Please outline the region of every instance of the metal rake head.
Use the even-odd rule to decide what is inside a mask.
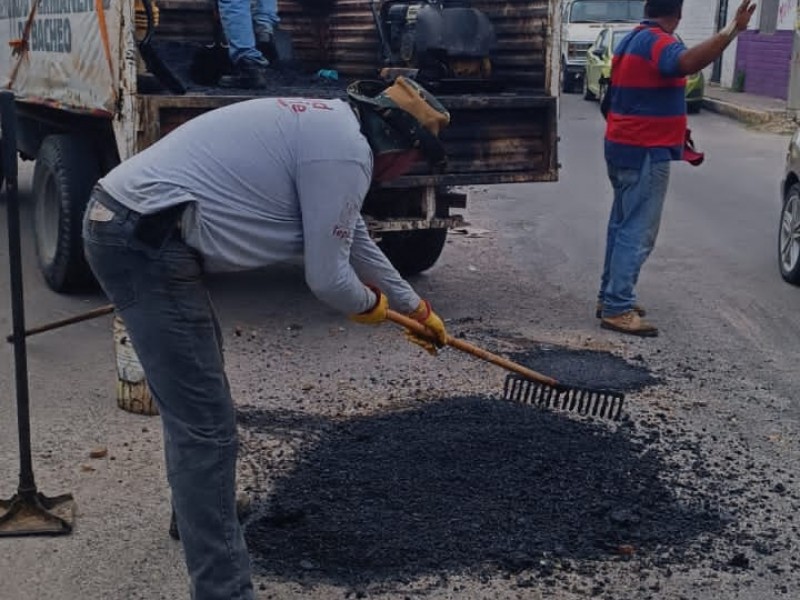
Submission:
[[[504,399],[522,403],[540,406],[547,408],[572,412],[582,415],[603,418],[616,421],[621,418],[624,399],[624,393],[615,391],[575,387],[560,384],[554,386],[527,379],[515,374],[511,374],[506,377],[504,387]]]

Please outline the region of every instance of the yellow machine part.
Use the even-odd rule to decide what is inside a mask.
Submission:
[[[145,8],[142,0],[135,0],[134,9],[135,7],[135,17],[136,35],[137,39],[142,39],[146,33],[147,29],[147,18]],[[154,26],[157,27],[159,23],[160,17],[159,9],[155,0],[150,0],[153,12]]]
[[[471,77],[486,78],[491,76],[491,62],[489,58],[478,58],[476,59],[459,59],[451,61],[449,65],[451,71],[455,77]]]

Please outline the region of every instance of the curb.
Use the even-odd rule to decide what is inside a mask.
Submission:
[[[788,111],[765,111],[746,107],[728,102],[715,98],[705,97],[703,103],[703,107],[708,110],[734,119],[745,124],[758,126],[773,125],[792,133],[797,126],[794,116]]]

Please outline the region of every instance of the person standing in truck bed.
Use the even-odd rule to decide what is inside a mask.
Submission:
[[[223,87],[250,89],[262,89],[267,87],[269,62],[265,56],[265,49],[272,45],[276,26],[279,22],[277,0],[216,0],[223,31],[228,42],[230,59],[233,66],[233,72],[222,77],[218,83]]]
[[[236,103],[196,117],[108,173],[95,187],[84,220],[85,253],[91,268],[123,320],[162,416],[167,472],[194,600],[251,600],[253,595],[248,554],[235,508],[235,474],[237,439],[235,412],[223,365],[220,329],[203,281],[204,273],[252,269],[303,255],[307,285],[319,299],[360,323],[377,324],[386,319],[388,303],[427,326],[440,345],[446,342],[445,324],[396,271],[370,237],[359,211],[372,182],[396,179],[421,158],[440,168],[446,159],[437,133],[449,123],[449,114],[433,96],[413,82],[400,78],[390,87],[382,82],[359,82],[348,88],[349,101],[267,97]],[[407,332],[411,340],[435,354],[435,343]]]

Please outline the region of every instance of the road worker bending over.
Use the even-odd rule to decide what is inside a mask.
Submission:
[[[197,116],[111,171],[97,183],[86,212],[83,232],[88,263],[126,325],[162,417],[168,478],[194,600],[249,600],[253,598],[249,559],[235,507],[235,468],[238,448],[234,407],[223,365],[221,332],[203,280],[204,273],[253,269],[303,255],[307,285],[319,299],[363,324],[383,322],[389,304],[426,325],[443,345],[446,338],[444,323],[397,272],[370,237],[359,210],[373,181],[385,182],[403,175],[421,158],[438,167],[446,160],[438,135],[451,116],[435,98],[414,82],[400,77],[391,86],[381,82],[358,82],[349,87],[347,100],[261,98],[237,103]],[[412,335],[412,340],[434,351],[431,342]]]

